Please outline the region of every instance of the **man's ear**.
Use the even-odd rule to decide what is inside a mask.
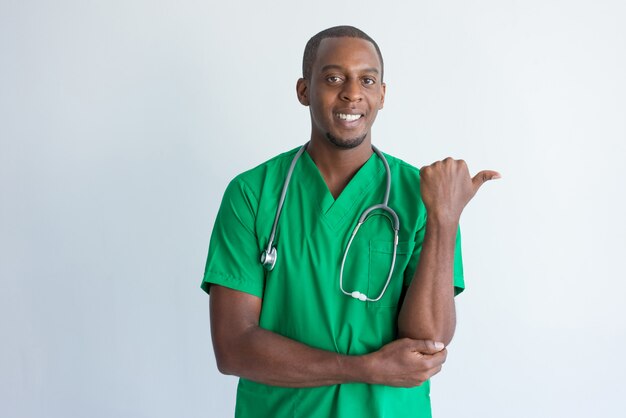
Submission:
[[[381,86],[381,97],[379,106],[379,110],[383,109],[384,105],[385,96],[386,90],[386,84],[383,82]]]
[[[305,106],[309,106],[308,87],[308,82],[305,78],[301,78],[297,80],[296,90],[298,99],[301,104]]]

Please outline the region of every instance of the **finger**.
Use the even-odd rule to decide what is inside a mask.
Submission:
[[[422,354],[431,354],[429,355],[435,354],[443,350],[446,346],[441,342],[436,342],[429,340],[414,340],[413,350],[418,352]]]
[[[431,369],[427,372],[429,376],[429,379],[433,377],[433,376],[437,374],[442,370],[442,366],[440,365],[436,367],[432,369]]]
[[[427,354],[423,355],[422,364],[428,369],[440,366],[446,361],[447,357],[447,349],[444,349],[439,352],[431,355]]]
[[[447,358],[447,349],[444,348],[444,349],[439,352],[432,355],[431,358],[434,361],[440,364],[446,363],[445,362]]]
[[[441,371],[443,367],[442,364],[436,364],[436,365],[420,371],[416,374],[416,377],[420,384],[428,380]]]
[[[483,170],[478,173],[472,178],[472,182],[474,186],[474,190],[476,191],[487,181],[501,178],[501,174],[496,171],[490,170]]]

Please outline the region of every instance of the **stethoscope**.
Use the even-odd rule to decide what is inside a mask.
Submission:
[[[390,282],[393,272],[395,264],[400,224],[399,219],[395,211],[388,206],[389,197],[391,185],[391,175],[389,166],[385,156],[372,144],[372,148],[383,163],[386,171],[386,189],[383,202],[372,206],[364,210],[357,223],[348,242],[346,249],[344,253],[341,265],[339,281],[339,286],[342,293],[361,301],[376,302],[382,298]],[[345,263],[352,243],[359,229],[367,220],[370,216],[383,215],[381,212],[371,213],[376,210],[381,210],[391,216],[385,216],[389,220],[394,233],[393,255],[389,272],[384,286],[377,298],[370,298],[365,294],[357,290],[349,292],[344,289],[343,284],[343,272]],[[296,163],[305,150],[308,144],[307,141],[298,151],[293,158],[284,182],[277,209],[270,237],[266,248],[262,253],[260,259],[261,263],[266,270],[270,271],[274,268],[277,257],[276,249],[273,245],[278,222],[282,211],[288,186],[295,167]]]

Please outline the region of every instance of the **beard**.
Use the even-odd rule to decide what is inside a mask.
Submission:
[[[348,139],[340,139],[335,137],[328,132],[327,131],[326,136],[329,141],[338,148],[343,149],[351,149],[356,147],[360,145],[366,138],[367,134],[365,134],[359,137]]]

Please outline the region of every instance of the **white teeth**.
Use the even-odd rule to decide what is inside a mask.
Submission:
[[[337,116],[338,117],[343,120],[352,121],[358,120],[361,116],[360,114],[346,114],[338,113]]]

